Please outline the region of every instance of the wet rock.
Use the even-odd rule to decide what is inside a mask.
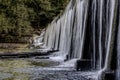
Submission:
[[[79,71],[79,70],[82,71],[87,71],[91,70],[91,60],[85,59],[81,59],[83,60],[77,60],[76,63],[76,70]]]

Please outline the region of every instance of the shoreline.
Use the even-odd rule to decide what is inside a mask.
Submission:
[[[7,52],[1,53],[0,51],[0,59],[4,59],[13,58],[28,58],[38,56],[46,56],[51,54],[55,52],[57,52],[57,50],[50,50],[46,51],[42,52],[44,51],[35,50],[34,51],[22,52]]]

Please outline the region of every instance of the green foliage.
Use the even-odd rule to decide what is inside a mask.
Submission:
[[[12,38],[11,36],[15,37],[15,36],[20,38],[21,37],[27,35],[31,35],[34,29],[45,28],[54,18],[56,16],[63,11],[65,7],[69,0],[0,0],[0,38],[7,38],[6,36],[10,36],[9,37],[11,40]],[[6,39],[8,40],[10,39]]]

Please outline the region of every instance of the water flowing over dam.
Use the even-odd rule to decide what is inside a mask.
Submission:
[[[44,40],[45,46],[51,49],[60,51],[59,55],[66,55],[66,59],[69,60],[73,59],[77,59],[81,61],[90,61],[91,66],[88,70],[98,71],[102,71],[106,73],[107,73],[108,76],[112,74],[113,75],[115,75],[115,80],[119,80],[120,78],[120,0],[71,0],[63,14],[62,14],[52,21],[52,23],[48,25],[44,38]],[[105,77],[105,80],[109,80],[111,79],[106,79]],[[89,66],[85,68],[87,69]]]

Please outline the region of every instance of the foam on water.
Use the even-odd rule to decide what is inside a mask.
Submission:
[[[49,56],[50,60],[62,62],[64,62],[64,61],[66,58],[66,54],[63,54],[63,52],[54,52],[53,54]]]

